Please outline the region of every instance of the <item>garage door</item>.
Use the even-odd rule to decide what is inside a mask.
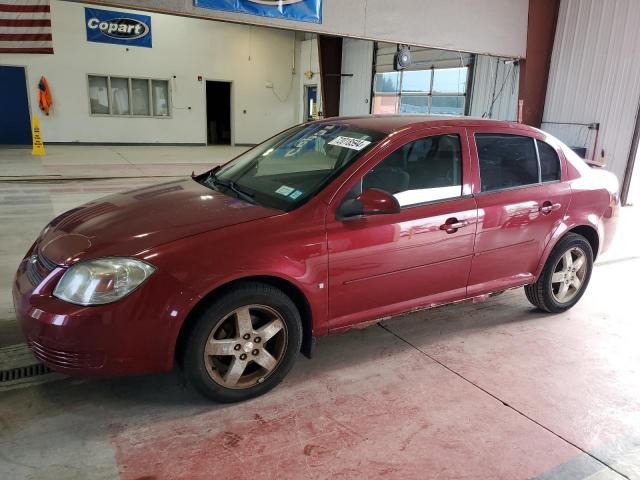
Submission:
[[[372,112],[378,114],[407,114],[464,115],[468,110],[467,94],[473,58],[473,54],[435,49],[414,47],[411,49],[412,63],[410,67],[401,72],[394,71],[393,66],[397,45],[378,42],[375,58],[374,95]]]

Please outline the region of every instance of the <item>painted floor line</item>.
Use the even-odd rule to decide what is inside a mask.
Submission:
[[[419,352],[434,362],[438,364],[464,381],[470,384],[501,403],[523,417],[532,422],[561,440],[572,446],[594,460],[627,480],[631,480],[631,478],[613,467],[590,452],[579,446],[528,415],[520,410],[504,401],[500,397],[470,380],[455,370],[435,358],[398,334],[385,325],[379,322],[378,326]]]
[[[625,256],[627,257],[615,258],[610,260],[606,260],[601,262],[597,262],[593,265],[596,267],[601,266],[605,266],[624,262],[637,260],[640,259],[640,256]]]

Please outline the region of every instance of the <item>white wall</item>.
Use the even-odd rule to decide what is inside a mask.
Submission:
[[[341,78],[340,115],[344,116],[351,115],[366,115],[370,113],[371,90],[374,46],[372,41],[349,39],[343,39],[342,66],[341,70],[343,74],[351,74],[351,77],[347,76]]]
[[[511,59],[478,55],[475,61],[470,101],[471,101],[470,116],[500,120],[517,121],[517,115],[519,84],[519,66],[515,65]]]
[[[587,156],[591,158],[596,133],[578,125],[559,125],[550,122],[600,123],[601,127],[596,155],[596,159],[600,158],[601,149],[605,149],[605,160],[607,167],[622,181],[629,154],[640,97],[640,64],[637,60],[640,49],[640,6],[639,0],[562,0],[560,7],[546,99],[542,128],[561,139],[570,146],[588,147]]]
[[[137,7],[152,11],[163,11],[187,15],[274,26],[318,33],[326,33],[356,38],[377,40],[511,57],[524,57],[526,53],[526,43],[529,0],[404,0],[400,1],[380,0],[324,0],[323,24],[289,21],[242,14],[238,14],[194,7],[193,0],[93,0],[97,3]]]
[[[232,132],[236,143],[257,143],[299,121],[298,114],[300,102],[298,74],[292,75],[294,49],[299,47],[294,32],[250,26],[164,15],[152,14],[153,48],[130,47],[128,52],[125,46],[86,42],[84,9],[82,4],[51,1],[54,55],[0,55],[0,64],[26,66],[32,114],[40,115],[44,142],[206,143],[206,127],[205,82],[197,82],[198,74],[209,80],[232,81]],[[89,116],[87,73],[166,79],[172,79],[172,117],[167,119],[108,117]],[[41,75],[46,75],[54,97],[54,106],[50,117],[43,117],[38,109],[37,83]],[[278,100],[272,90],[265,87],[267,82],[273,82],[275,91],[283,101]]]

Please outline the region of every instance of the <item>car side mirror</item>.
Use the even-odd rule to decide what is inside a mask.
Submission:
[[[401,209],[398,200],[392,195],[385,191],[371,187],[363,192],[354,199],[344,201],[339,208],[337,213],[338,219],[344,219],[357,218],[362,216],[399,213]]]

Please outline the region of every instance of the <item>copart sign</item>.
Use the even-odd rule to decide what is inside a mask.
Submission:
[[[116,44],[152,48],[152,43],[151,20],[150,16],[134,14],[126,12],[112,11],[90,8],[85,8],[86,33],[88,41],[93,42]]]
[[[270,17],[317,23],[322,23],[322,0],[194,0],[194,6],[199,7],[208,8],[255,15]]]

